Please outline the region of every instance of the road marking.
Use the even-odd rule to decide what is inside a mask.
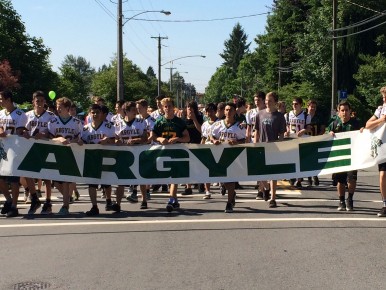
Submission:
[[[146,221],[142,220],[134,221],[107,221],[103,222],[99,221],[91,222],[72,222],[50,223],[22,224],[16,224],[0,225],[0,228],[15,228],[50,227],[80,226],[93,226],[116,225],[128,225],[163,224],[199,224],[218,223],[263,222],[332,222],[355,221],[368,221],[385,222],[385,219],[381,218],[358,218],[341,217],[337,218],[257,218],[235,219],[217,219],[179,220],[176,219],[172,220],[169,219],[165,220],[156,220]]]

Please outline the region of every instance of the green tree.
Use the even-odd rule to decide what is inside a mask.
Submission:
[[[72,55],[67,55],[59,68],[60,72],[60,82],[58,92],[60,95],[64,95],[68,97],[72,100],[79,104],[85,109],[89,106],[90,102],[88,96],[90,95],[91,89],[92,78],[95,73],[95,69],[91,67],[90,63],[86,59],[82,57],[76,57]]]
[[[249,52],[250,43],[247,43],[248,36],[245,34],[244,30],[238,22],[234,27],[230,35],[230,38],[224,42],[224,47],[225,45],[224,51],[220,55],[224,60],[224,65],[230,67],[235,75],[236,74],[238,66],[240,62],[243,58],[245,54]]]
[[[27,34],[24,24],[9,0],[0,0],[0,61],[8,60],[15,74],[19,80],[20,87],[16,92],[16,101],[20,103],[31,100],[32,93],[37,90],[42,90],[47,91],[56,86],[57,82],[57,74],[52,71],[48,58],[51,50],[45,47],[41,38],[32,37]]]

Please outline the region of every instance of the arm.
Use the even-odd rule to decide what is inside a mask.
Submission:
[[[386,121],[386,115],[381,115],[380,118],[377,118],[374,114],[366,123],[366,124],[365,128],[371,130],[378,127],[379,126],[383,125]]]

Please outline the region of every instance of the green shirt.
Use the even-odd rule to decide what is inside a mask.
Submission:
[[[336,133],[352,131],[357,130],[359,130],[361,126],[360,127],[359,121],[355,118],[350,118],[350,120],[344,124],[340,118],[337,118],[335,121],[331,122],[327,129],[327,132],[332,132]]]
[[[186,124],[182,119],[175,116],[171,119],[166,119],[164,115],[155,122],[154,126],[153,131],[157,136],[157,137],[161,137],[165,138],[169,140],[170,138],[179,137],[179,138],[183,137],[183,132],[187,129]]]

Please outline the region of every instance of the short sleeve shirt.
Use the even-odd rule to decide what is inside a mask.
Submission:
[[[274,142],[279,140],[279,135],[286,133],[286,121],[283,113],[277,111],[273,112],[268,112],[264,109],[259,111],[258,117],[256,119],[256,123],[255,128],[259,133],[259,142]]]
[[[170,138],[179,137],[179,138],[183,137],[183,132],[187,129],[186,124],[182,119],[176,116],[175,116],[171,119],[166,119],[165,116],[162,116],[158,119],[157,119],[154,125],[153,131],[158,137],[162,137],[167,139],[169,140]]]

